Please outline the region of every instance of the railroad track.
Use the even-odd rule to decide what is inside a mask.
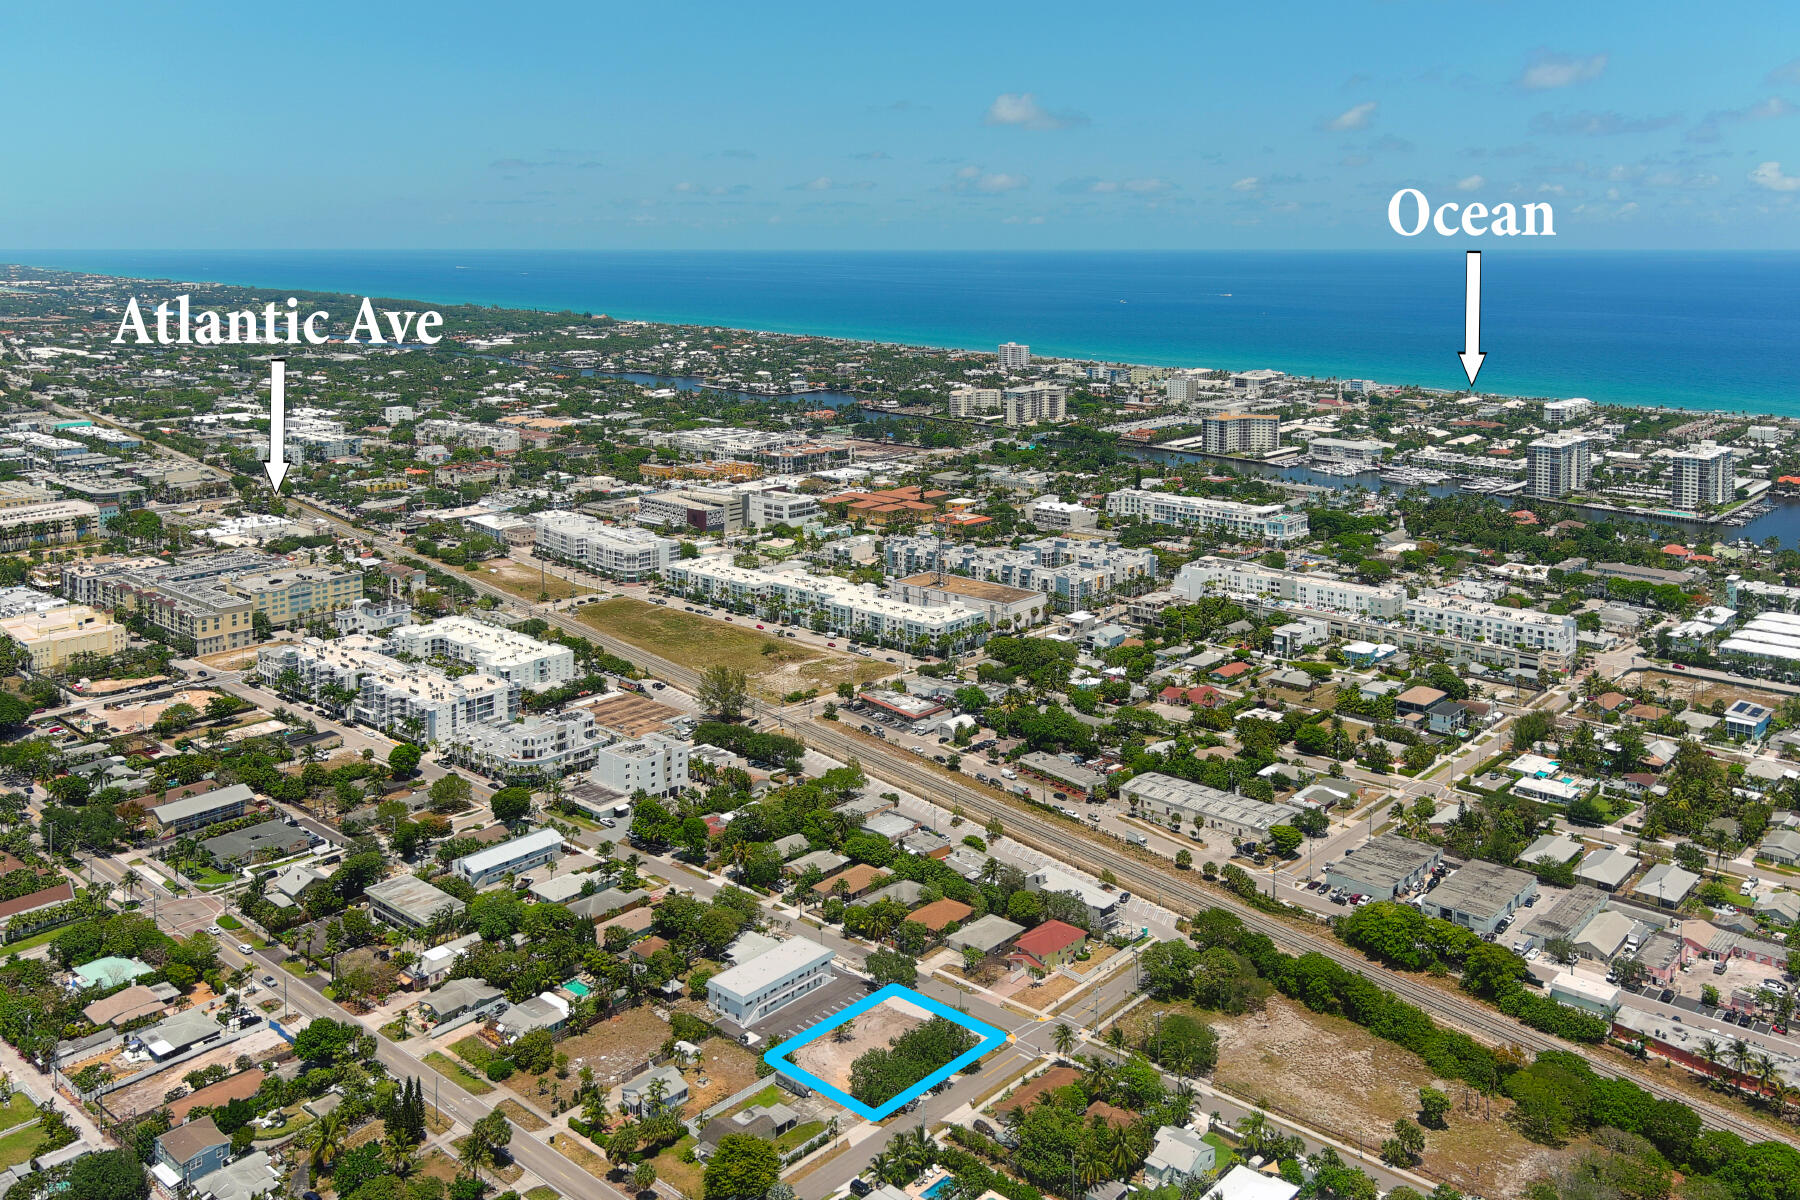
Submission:
[[[1709,1126],[1729,1130],[1754,1141],[1779,1135],[1769,1126],[1618,1065],[1591,1049],[1538,1032],[1472,1000],[1419,983],[1416,979],[1374,964],[1336,940],[1311,933],[1268,915],[1225,892],[1207,889],[1170,863],[1148,862],[1093,840],[1088,831],[1066,827],[1019,803],[951,779],[874,740],[857,738],[834,724],[817,718],[800,718],[809,745],[840,759],[857,758],[867,774],[907,788],[937,802],[947,801],[985,819],[1000,818],[1009,837],[1096,876],[1107,870],[1124,886],[1189,917],[1207,908],[1223,908],[1238,915],[1248,929],[1264,934],[1290,951],[1319,953],[1489,1045],[1517,1045],[1534,1052],[1557,1050],[1580,1054],[1599,1074],[1629,1079],[1658,1098],[1675,1100],[1692,1108]],[[608,634],[560,611],[536,614],[553,625],[583,637],[690,694],[698,687],[699,672]],[[332,514],[305,506],[336,526],[396,553],[405,548],[344,522]],[[473,588],[509,604],[520,602],[520,598],[475,576],[467,577]]]
[[[1492,1045],[1516,1044],[1532,1051],[1558,1050],[1580,1053],[1599,1074],[1629,1079],[1661,1099],[1672,1099],[1692,1107],[1709,1126],[1730,1130],[1753,1141],[1779,1136],[1770,1126],[1697,1098],[1679,1089],[1622,1069],[1601,1054],[1532,1029],[1474,1001],[1422,984],[1407,975],[1375,965],[1334,939],[1312,934],[1272,917],[1226,893],[1207,889],[1170,865],[1166,870],[1081,835],[1030,809],[951,780],[880,745],[868,743],[815,718],[808,724],[808,744],[839,758],[855,756],[867,772],[936,800],[947,798],[971,815],[1000,819],[1011,838],[1097,876],[1105,870],[1134,893],[1189,916],[1207,908],[1224,908],[1239,916],[1247,928],[1266,935],[1289,950],[1322,954],[1466,1033]]]

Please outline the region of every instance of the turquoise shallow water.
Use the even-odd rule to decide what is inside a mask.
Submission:
[[[1157,364],[1274,369],[1438,386],[1461,386],[1463,246],[1401,253],[1229,252],[1137,253],[818,253],[453,251],[0,251],[0,260],[128,276],[221,281],[271,289],[315,289],[449,303],[468,302],[977,349],[1016,339],[1046,354]],[[1483,390],[1800,416],[1800,253],[1572,253],[1487,247],[1484,254]]]

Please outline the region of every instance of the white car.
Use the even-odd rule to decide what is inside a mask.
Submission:
[[[253,954],[254,948],[251,943],[238,943],[237,949],[240,954],[247,955]]]

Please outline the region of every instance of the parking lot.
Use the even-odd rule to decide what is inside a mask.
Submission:
[[[811,1028],[864,998],[869,992],[868,985],[860,979],[837,973],[824,987],[779,1010],[763,1021],[750,1028],[762,1038],[764,1049],[774,1046]]]

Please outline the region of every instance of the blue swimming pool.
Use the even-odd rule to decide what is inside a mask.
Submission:
[[[944,1191],[954,1185],[954,1179],[950,1176],[946,1176],[927,1188],[921,1195],[921,1200],[935,1200]]]

